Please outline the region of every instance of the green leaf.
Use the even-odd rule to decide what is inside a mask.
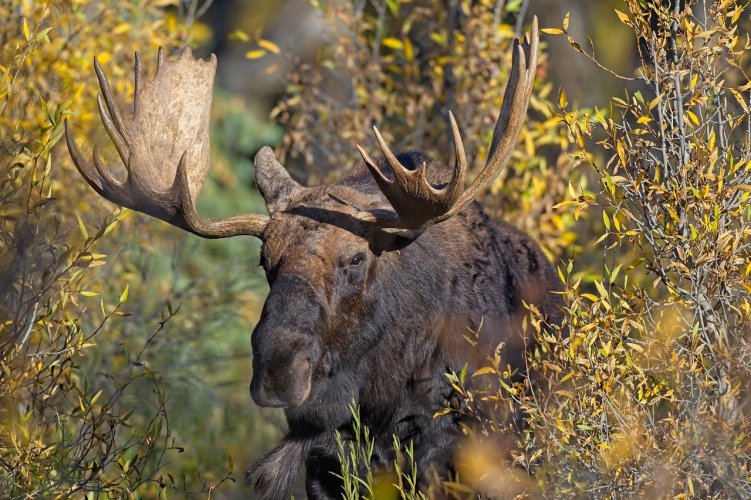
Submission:
[[[89,240],[89,236],[85,226],[80,216],[77,216],[79,228],[80,231],[85,240]]]
[[[615,281],[623,264],[624,263],[619,263],[613,270],[610,275],[610,276],[609,280],[611,284]]]
[[[398,17],[399,13],[399,8],[400,0],[386,0],[386,3],[391,13],[394,17]]]
[[[228,39],[230,40],[243,42],[247,42],[251,39],[250,38],[247,33],[241,30],[237,29],[228,34]]]

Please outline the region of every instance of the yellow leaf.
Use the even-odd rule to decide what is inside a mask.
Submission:
[[[129,23],[123,22],[124,23],[120,23],[113,28],[111,32],[112,34],[117,35],[123,34],[128,32],[132,30],[134,28]]]
[[[540,30],[544,33],[554,35],[559,35],[564,33],[564,30],[563,30],[559,28],[543,28]]]
[[[451,408],[447,407],[437,411],[433,414],[433,418],[437,418],[441,416],[445,415],[451,412]]]
[[[412,44],[409,38],[405,38],[404,43],[404,52],[405,58],[408,62],[409,61],[413,60],[414,56],[414,49]]]
[[[23,33],[25,38],[27,42],[30,40],[30,34],[26,18],[24,16],[23,21]]]
[[[686,110],[686,113],[690,120],[692,122],[696,125],[698,126],[699,125],[699,121],[697,117],[692,111],[688,110]]]
[[[257,43],[262,48],[276,55],[280,53],[280,48],[274,43],[268,40],[263,39],[259,39]]]
[[[644,348],[638,344],[634,343],[627,342],[626,344],[637,352],[642,353],[644,352]]]
[[[616,14],[622,23],[627,24],[627,26],[630,22],[628,15],[616,9],[614,9]]]
[[[562,24],[563,30],[567,30],[569,25],[569,22],[570,12],[566,12],[566,13],[563,19]]]
[[[395,50],[402,50],[404,45],[402,41],[396,38],[390,37],[389,38],[385,38],[382,43],[386,46]]]
[[[672,207],[668,206],[667,205],[667,210],[672,219],[673,219],[677,222],[680,222],[680,219],[678,215],[674,209]]]
[[[89,291],[81,291],[80,294],[87,297],[93,297],[98,295],[98,293]]]
[[[474,377],[486,374],[491,374],[489,373],[495,374],[496,372],[494,368],[490,367],[484,367],[479,369],[471,375]]]
[[[617,143],[617,153],[621,162],[622,166],[627,166],[626,164],[625,153],[623,145],[620,141],[618,142]]]
[[[606,298],[608,297],[608,293],[604,286],[603,285],[599,280],[595,279],[594,284],[600,294],[601,298]]]
[[[743,109],[745,113],[749,113],[749,109],[742,94],[738,92],[738,91],[734,89],[730,89],[732,94],[733,94],[737,101]]]
[[[228,34],[228,39],[235,41],[245,42],[249,42],[250,38],[247,33],[241,30],[237,29]]]
[[[266,55],[266,51],[261,49],[256,49],[258,50],[253,50],[246,52],[245,56],[249,59],[259,59],[265,56]]]
[[[99,390],[92,398],[90,404],[91,407],[92,405],[92,408],[102,394],[102,390]]]

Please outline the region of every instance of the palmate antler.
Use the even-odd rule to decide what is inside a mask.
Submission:
[[[126,116],[116,104],[109,82],[95,58],[95,69],[103,95],[98,97],[98,108],[103,123],[128,171],[127,179],[119,182],[100,162],[95,151],[93,155],[94,167],[83,158],[74,141],[66,119],[65,127],[67,144],[72,158],[80,173],[98,194],[115,203],[150,215],[205,238],[219,238],[237,235],[261,236],[268,219],[266,215],[248,214],[213,220],[201,218],[196,212],[195,205],[210,165],[209,123],[216,59],[214,55],[207,61],[194,59],[188,47],[176,61],[167,61],[160,47],[156,75],[152,81],[145,80],[141,62],[137,53],[135,64],[135,106],[133,118]],[[258,155],[265,159],[269,155]]]
[[[414,170],[403,167],[374,126],[374,132],[380,148],[393,172],[394,180],[389,180],[377,165],[361,147],[357,147],[373,177],[397,214],[385,214],[381,211],[370,214],[384,227],[407,229],[423,229],[452,217],[463,209],[491,184],[508,162],[525,117],[537,67],[537,50],[539,39],[537,19],[534,17],[530,39],[521,44],[515,40],[510,76],[505,92],[501,111],[495,126],[488,159],[483,169],[467,191],[463,190],[467,167],[463,143],[453,114],[449,113],[449,117],[456,154],[454,172],[448,184],[440,188],[433,187],[426,178],[425,163]]]

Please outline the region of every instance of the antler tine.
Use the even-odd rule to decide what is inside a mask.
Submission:
[[[126,116],[117,105],[107,78],[96,58],[94,64],[102,93],[96,100],[103,124],[128,171],[127,180],[119,181],[102,164],[94,149],[92,165],[84,159],[75,143],[67,119],[65,123],[66,142],[72,158],[79,172],[98,194],[115,203],[155,217],[205,238],[220,238],[237,235],[253,235],[261,238],[269,217],[257,214],[241,215],[214,220],[201,218],[194,208],[210,163],[210,149],[208,126],[216,61],[214,55],[207,62],[194,59],[189,49],[184,50],[179,59],[172,61],[165,60],[164,51],[159,48],[157,75],[152,81],[145,81],[140,55],[135,54],[135,112],[132,118]]]
[[[387,161],[392,169],[395,180],[398,184],[405,184],[407,177],[407,172],[409,172],[398,160],[378,130],[374,125],[373,129],[378,145]]]
[[[446,214],[445,218],[451,217],[460,211],[492,183],[509,162],[519,133],[523,124],[532,90],[537,66],[537,53],[539,40],[538,23],[536,15],[532,23],[531,41],[527,41],[522,45],[515,39],[511,73],[504,95],[504,99],[501,111],[495,126],[488,159],[483,169],[471,185],[461,196],[454,207]],[[526,60],[525,47],[529,52],[529,61]]]
[[[103,181],[95,169],[84,159],[73,138],[67,118],[64,121],[66,141],[69,153],[78,171],[87,182],[96,192],[102,196],[104,196],[104,192]]]
[[[466,153],[461,136],[459,128],[454,117],[453,113],[449,110],[449,119],[451,127],[455,153],[455,166],[452,178],[446,189],[449,193],[447,195],[454,203],[459,197],[464,186],[466,176],[467,166]]]
[[[119,181],[102,165],[97,152],[97,148],[94,147],[92,154],[94,165],[100,178],[103,180],[103,189],[108,193],[115,194],[121,197],[127,197],[127,193],[124,189],[124,183]]]
[[[139,94],[143,88],[143,84],[144,76],[142,62],[139,54],[136,50],[134,57],[135,58],[134,69],[134,85],[135,95]]]
[[[412,171],[401,164],[376,127],[373,127],[377,142],[393,173],[394,181],[389,180],[377,165],[359,145],[357,147],[365,163],[381,190],[399,215],[398,224],[400,228],[409,229],[421,227],[436,216],[446,212],[453,204],[461,193],[466,173],[466,159],[463,145],[456,121],[450,112],[450,120],[456,153],[456,164],[451,180],[444,186],[440,188],[433,187],[427,179],[425,162]],[[380,214],[375,218],[383,220],[389,225],[393,225],[397,219]],[[372,214],[364,215],[367,219],[372,220]]]
[[[426,177],[424,164],[412,171],[402,165],[388,146],[378,130],[374,127],[375,136],[379,146],[394,174],[394,180],[390,181],[362,148],[358,147],[365,163],[382,191],[398,216],[398,222],[394,222],[394,218],[376,215],[376,219],[385,227],[405,229],[423,229],[449,218],[461,211],[479,195],[499,174],[509,161],[524,120],[533,85],[537,63],[537,50],[539,41],[538,24],[536,16],[533,21],[531,36],[522,46],[517,39],[513,47],[512,66],[501,111],[495,126],[488,159],[483,169],[468,189],[462,193],[467,167],[466,156],[460,132],[453,114],[449,111],[449,118],[455,150],[455,165],[451,180],[441,188],[432,187]],[[528,62],[525,49],[530,53]]]
[[[102,102],[102,95],[97,95],[97,102],[100,115],[106,130],[114,143],[124,163],[127,164],[130,153],[127,143],[127,130],[125,126],[125,118],[122,112],[116,103],[108,80],[100,65],[98,58],[94,57],[94,67],[103,95],[103,99],[109,112],[109,117]]]
[[[130,154],[130,150],[125,139],[113,121],[105,107],[102,96],[98,94],[97,97],[97,105],[101,120],[110,138],[114,144],[123,163],[127,164]]]

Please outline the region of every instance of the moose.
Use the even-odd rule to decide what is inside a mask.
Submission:
[[[265,498],[287,497],[300,467],[306,470],[306,491],[310,498],[338,498],[342,491],[335,433],[353,440],[351,404],[358,406],[362,423],[369,428],[374,441],[373,466],[386,466],[395,460],[394,435],[403,443],[412,443],[420,483],[425,488],[432,479],[449,477],[453,469],[453,450],[462,437],[459,417],[433,415],[457,395],[444,374],[464,368],[477,369],[503,344],[504,363],[523,371],[525,352],[530,343],[521,326],[526,304],[534,304],[552,325],[561,321],[560,282],[553,266],[530,237],[506,222],[490,219],[475,200],[508,163],[524,120],[536,70],[538,31],[536,18],[529,37],[515,41],[510,75],[485,166],[466,190],[467,159],[456,119],[448,113],[455,154],[453,169],[419,152],[393,153],[375,126],[374,133],[383,157],[375,159],[357,145],[365,169],[337,184],[305,187],[293,179],[266,145],[255,156],[255,181],[267,205],[268,215],[253,214],[206,220],[197,214],[195,204],[210,165],[209,119],[216,58],[194,59],[188,47],[176,61],[168,60],[160,48],[155,78],[146,80],[139,55],[135,55],[135,92],[133,117],[126,115],[118,105],[98,60],[94,66],[102,92],[97,101],[102,122],[128,171],[126,181],[117,180],[93,152],[93,166],[79,151],[66,120],[65,128],[68,150],[81,175],[98,194],[116,204],[142,212],[206,239],[250,234],[262,240],[261,261],[271,289],[251,338],[253,371],[250,394],[257,405],[284,409],[290,430],[279,445],[250,469],[246,480]],[[474,347],[465,339],[468,329],[480,333]]]

